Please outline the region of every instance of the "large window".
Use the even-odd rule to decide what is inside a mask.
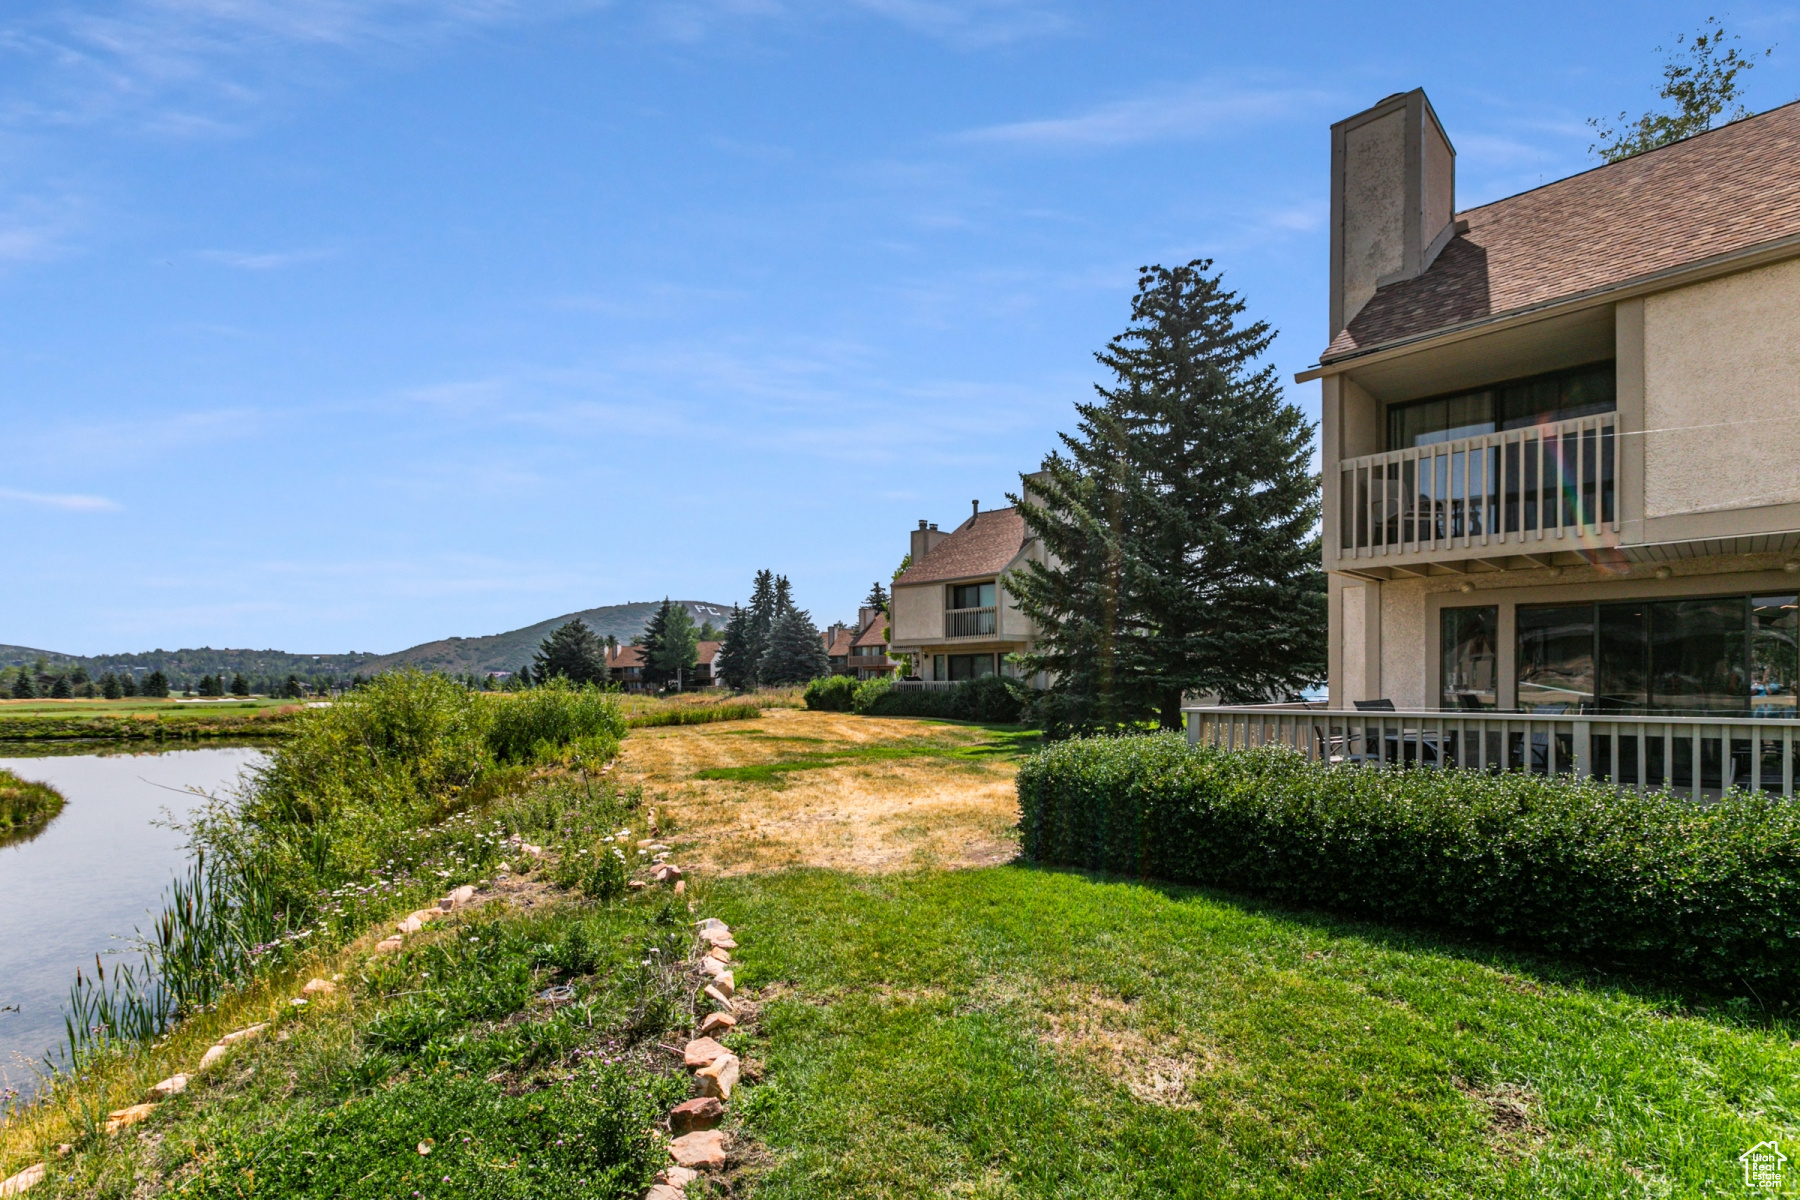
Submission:
[[[984,654],[934,655],[934,678],[938,680],[961,681],[986,677],[996,673],[996,655],[990,653]]]
[[[1518,611],[1518,705],[1526,711],[1557,712],[1795,715],[1796,683],[1800,681],[1800,608],[1794,596],[1738,596],[1566,606],[1521,607]]]
[[[1401,449],[1613,411],[1616,407],[1615,366],[1611,361],[1450,395],[1389,406],[1387,450]]]
[[[950,609],[956,610],[991,607],[995,606],[995,583],[991,581],[982,583],[953,585],[950,589]]]
[[[1493,606],[1463,608],[1447,608],[1441,611],[1441,705],[1444,709],[1489,710],[1497,708],[1498,608]]]

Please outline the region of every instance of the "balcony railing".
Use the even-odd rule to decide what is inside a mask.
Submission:
[[[945,639],[982,637],[992,637],[997,631],[997,609],[993,606],[979,608],[946,610],[945,615]]]
[[[1617,545],[1621,440],[1614,412],[1344,460],[1339,465],[1339,546],[1342,559],[1359,559],[1488,548],[1501,555]]]
[[[1701,799],[1735,786],[1790,797],[1796,794],[1800,722],[1791,718],[1716,716],[1636,716],[1323,709],[1301,705],[1192,707],[1185,710],[1188,743],[1228,748],[1281,745],[1331,765],[1405,765],[1556,774],[1595,779],[1638,791],[1666,789]]]

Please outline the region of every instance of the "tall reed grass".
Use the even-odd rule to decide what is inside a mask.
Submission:
[[[308,946],[340,944],[391,911],[490,873],[505,852],[507,836],[528,813],[507,813],[503,803],[536,768],[552,764],[595,769],[616,752],[626,726],[615,699],[595,689],[553,684],[519,695],[474,693],[439,675],[388,674],[326,708],[307,710],[239,793],[213,798],[187,827],[195,857],[186,872],[173,881],[166,906],[141,944],[142,963],[79,973],[68,1000],[66,1066],[117,1045],[152,1038],[184,1015],[203,1010],[265,966]],[[612,823],[620,806],[615,792],[587,782],[588,826]]]

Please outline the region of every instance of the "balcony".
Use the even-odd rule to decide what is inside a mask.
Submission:
[[[1621,450],[1616,413],[1607,413],[1342,460],[1337,469],[1338,570],[1378,575],[1425,574],[1436,564],[1449,571],[1465,570],[1467,560],[1484,560],[1491,567],[1546,564],[1551,553],[1612,550],[1620,545],[1619,487]]]
[[[993,637],[997,632],[997,608],[992,606],[974,608],[945,610],[945,640]]]
[[[1664,790],[1697,800],[1716,799],[1725,789],[1739,788],[1792,798],[1800,787],[1800,722],[1790,717],[1721,714],[1704,716],[1340,710],[1302,704],[1185,707],[1188,744],[1233,749],[1278,745],[1333,766],[1453,767],[1471,770],[1558,774],[1598,781],[1638,792]]]

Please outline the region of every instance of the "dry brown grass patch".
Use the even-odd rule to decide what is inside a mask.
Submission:
[[[1542,1144],[1546,1131],[1535,1121],[1534,1112],[1538,1099],[1529,1087],[1501,1080],[1479,1085],[1457,1078],[1454,1085],[1475,1105],[1486,1121],[1489,1131],[1488,1141],[1498,1151],[1511,1157],[1523,1157],[1534,1153]]]
[[[1081,1059],[1127,1089],[1138,1100],[1168,1108],[1198,1108],[1193,1082],[1216,1072],[1222,1060],[1215,1047],[1196,1045],[1190,1036],[1175,1034],[1155,1036],[1146,1031],[1138,1004],[1092,987],[1070,986],[1039,999],[1046,1026],[1044,1040],[1059,1051]]]

